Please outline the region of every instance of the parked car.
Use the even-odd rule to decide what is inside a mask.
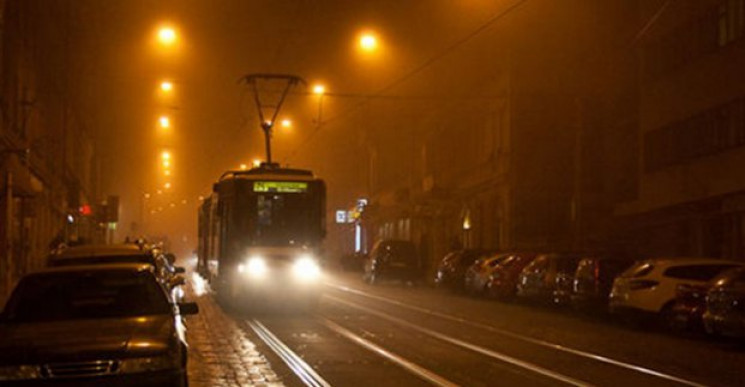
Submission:
[[[525,267],[536,258],[537,254],[533,253],[513,253],[504,260],[499,263],[491,272],[487,280],[486,291],[489,297],[504,300],[509,300],[515,297],[516,291],[516,285],[520,274]]]
[[[661,317],[663,321],[667,321],[674,305],[676,291],[679,285],[703,285],[724,271],[744,265],[740,262],[708,258],[657,258],[638,262],[620,275],[615,279],[609,300],[609,308],[612,313],[634,318],[654,316]]]
[[[585,257],[579,262],[574,275],[571,299],[572,304],[575,308],[580,310],[607,311],[609,295],[615,278],[634,264],[634,260],[626,258],[614,256],[595,256],[593,257]]]
[[[581,256],[576,254],[566,253],[551,253],[539,255],[523,269],[519,276],[516,289],[518,297],[529,300],[562,304],[568,303],[570,299],[574,275]]]
[[[56,253],[49,255],[46,266],[55,267],[89,265],[120,263],[144,263],[153,266],[157,277],[161,283],[170,289],[182,283],[182,279],[176,277],[185,272],[183,267],[174,266],[175,258],[172,254],[164,254],[161,250],[155,251],[144,249],[134,244],[115,244],[111,245],[101,244],[93,244],[70,247],[60,250]]]
[[[156,278],[152,266],[145,264],[112,264],[53,268],[24,276],[15,288],[0,316],[0,385],[50,385],[91,386],[95,385],[184,386],[188,384],[186,366],[187,350],[181,316],[199,312],[196,303],[172,304]]]
[[[745,338],[745,268],[740,267],[723,273],[711,282],[711,287],[707,293],[705,309],[702,317],[705,329],[709,334],[727,336],[741,339]]]
[[[422,279],[423,271],[422,263],[415,246],[412,242],[403,240],[384,239],[377,242],[371,251],[365,265],[364,280],[371,284],[375,284],[382,280],[399,280],[405,282],[416,283]]]
[[[676,292],[673,304],[669,312],[665,315],[666,319],[665,323],[669,329],[678,332],[682,332],[686,331],[693,332],[704,332],[703,315],[706,308],[706,296],[710,287],[708,283],[705,285],[699,285],[681,284],[676,287]]]
[[[498,265],[510,256],[508,253],[500,253],[498,254],[489,256],[476,260],[466,271],[464,275],[464,288],[470,295],[481,295],[485,294],[487,284],[490,275],[495,268]]]
[[[468,268],[478,259],[494,253],[492,251],[480,249],[466,249],[452,252],[446,255],[441,262],[436,273],[435,279],[435,283],[439,286],[445,287],[455,291],[459,291],[463,290],[465,273]]]

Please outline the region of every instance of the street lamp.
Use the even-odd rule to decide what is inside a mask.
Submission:
[[[176,32],[173,28],[168,26],[163,26],[158,31],[158,41],[165,46],[169,46],[175,43],[177,37]]]
[[[292,121],[289,119],[283,119],[280,123],[283,128],[291,128],[292,124]]]
[[[247,165],[245,164],[240,164],[240,170],[247,170]]]
[[[378,40],[375,34],[370,32],[362,34],[359,39],[359,46],[362,51],[367,52],[373,52],[377,50],[378,46]]]
[[[161,128],[169,128],[170,126],[170,121],[169,117],[165,116],[161,116],[159,119],[159,121]]]
[[[162,81],[160,85],[160,89],[164,92],[170,92],[173,88],[173,84],[169,81]]]
[[[260,167],[261,165],[261,160],[259,159],[254,159],[253,162],[253,167]]]
[[[316,124],[319,126],[321,125],[322,115],[322,103],[323,97],[325,93],[325,86],[321,84],[316,84],[313,88],[313,93],[317,95],[318,97],[318,111],[316,120]]]
[[[165,190],[166,189],[170,189],[171,187],[172,186],[170,182],[166,182],[164,185]]]
[[[163,151],[161,155],[162,159],[165,160],[170,160],[171,156],[170,152],[166,151]]]

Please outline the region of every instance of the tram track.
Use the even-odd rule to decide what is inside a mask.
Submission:
[[[694,387],[702,387],[706,385],[700,383],[642,366],[622,361],[598,354],[577,349],[509,331],[483,323],[440,312],[417,305],[413,305],[393,299],[383,297],[346,286],[326,283],[326,285],[339,291],[413,312],[430,318],[434,318],[487,332],[543,348],[570,355],[582,359],[653,378],[666,382]],[[407,327],[451,343],[460,347],[469,349],[498,360],[502,354],[498,352],[446,335],[434,330],[415,325],[404,319],[394,316],[389,312],[384,312],[327,294],[324,298],[344,305]],[[506,355],[502,360],[565,383],[575,385],[587,385],[587,383],[576,379],[516,358]]]
[[[447,343],[456,347],[474,352],[490,359],[523,369],[532,373],[540,375],[556,382],[574,386],[590,386],[590,383],[568,376],[537,365],[482,346],[458,339],[440,332],[419,326],[403,319],[332,296],[326,296],[326,298],[336,303],[339,303],[351,308],[357,309],[363,312],[389,321],[406,328],[423,334]]]
[[[246,322],[246,325],[254,331],[257,335],[292,371],[306,386],[313,387],[328,387],[332,386],[297,354],[262,323],[258,319],[253,319]]]
[[[330,333],[336,335],[348,345],[355,345],[399,368],[414,377],[418,378],[427,384],[444,387],[452,387],[460,385],[433,371],[421,366],[386,348],[373,342],[332,320],[321,315],[311,316],[310,321],[323,327]],[[253,319],[245,322],[245,326],[251,329],[263,343],[267,345],[287,366],[303,385],[315,387],[330,386],[333,384],[328,381],[315,370],[298,354],[292,350],[288,344],[284,342],[270,329],[258,319]]]
[[[342,352],[353,353],[352,347],[360,348],[389,365],[377,369],[380,374],[395,373],[391,367],[400,369],[398,380],[416,380],[430,385],[447,386],[477,384],[494,380],[481,375],[458,370],[437,361],[431,346],[440,347],[439,353],[448,353],[455,359],[468,358],[470,362],[480,364],[477,368],[501,375],[507,370],[514,378],[527,378],[542,384],[565,384],[575,386],[588,386],[596,383],[603,384],[609,380],[648,384],[673,384],[699,387],[705,385],[687,379],[604,356],[528,336],[450,314],[345,286],[330,285],[341,293],[326,292],[323,305],[316,314],[294,319],[294,326],[284,318],[252,319],[244,322],[287,366],[302,384],[309,386],[327,386],[365,379],[358,376],[356,368],[351,366],[342,371],[322,366],[324,361],[308,351],[313,345],[298,339],[298,329],[306,329],[321,333],[325,341],[335,341],[336,348],[343,348]],[[552,352],[572,356],[563,356],[565,364],[556,364],[545,359],[557,358]],[[611,367],[618,379],[604,379],[601,375]],[[300,351],[310,363],[321,366],[316,370],[292,350],[291,346]],[[565,365],[578,360],[588,372]],[[543,349],[537,357],[527,352],[537,350],[536,346]],[[493,338],[481,340],[488,335],[502,336],[502,340]],[[428,344],[417,345],[417,340],[425,340]],[[515,347],[517,341],[528,345]],[[289,340],[289,346],[280,339]],[[464,330],[471,334],[463,335]]]
[[[403,340],[396,343],[386,342],[378,335],[366,331],[364,327],[344,319],[331,317],[324,313],[319,313],[303,322],[307,325],[320,325],[349,345],[353,344],[362,348],[426,383],[430,385],[447,386],[467,385],[479,381],[472,375],[466,378],[462,375],[454,375],[457,379],[450,379],[445,370],[432,371],[432,357],[428,352],[421,353],[421,349],[430,350],[432,345],[423,345],[413,350],[420,351],[419,360],[429,364],[418,363],[397,352],[394,348],[408,345],[405,342],[413,336],[405,330],[419,332],[440,343],[453,356],[468,357],[481,364],[493,364],[501,376],[506,371],[519,381],[536,380],[552,381],[549,384],[565,384],[575,386],[590,386],[591,384],[481,346],[463,341],[439,332],[432,331],[370,309],[348,302],[327,296],[332,302],[343,305],[349,310],[361,310],[366,314],[375,316],[391,322],[391,327],[383,327],[383,331],[396,325],[404,325],[406,330],[395,329],[388,332],[396,332],[394,341]],[[286,344],[279,339],[280,333],[275,334],[265,324],[255,319],[246,323],[264,343],[272,349],[305,386],[313,386],[332,385],[314,371],[309,365]],[[285,335],[293,335],[292,330],[278,329]],[[346,372],[352,373],[356,370],[350,369]],[[279,325],[280,320],[273,321]],[[363,332],[359,334],[352,331]]]

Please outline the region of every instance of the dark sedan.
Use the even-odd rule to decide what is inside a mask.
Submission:
[[[581,257],[575,254],[552,253],[540,255],[523,269],[519,276],[516,289],[518,297],[537,301],[550,302],[557,304],[565,304],[569,302],[571,294],[574,276],[576,270]]]
[[[152,266],[145,264],[112,264],[106,265],[55,268],[24,276],[16,287],[0,317],[0,384],[29,386],[58,385],[80,386],[93,385],[183,386],[187,384],[186,365],[187,352],[180,314],[198,313],[195,303],[172,304],[154,275]]]
[[[706,299],[706,307],[703,317],[704,324],[707,332],[711,334],[745,339],[745,268],[738,268],[724,273],[712,281]]]
[[[635,262],[631,259],[612,256],[595,256],[593,257],[585,257],[579,263],[575,272],[571,297],[572,304],[576,309],[597,312],[602,311],[606,311],[608,307],[609,295],[615,278],[631,266]]]
[[[522,270],[531,262],[535,259],[536,253],[514,253],[507,259],[499,263],[491,273],[487,283],[487,292],[490,297],[502,300],[511,300],[515,296],[518,277]]]
[[[375,284],[383,280],[396,280],[413,283],[421,280],[423,273],[422,263],[418,254],[415,246],[412,242],[403,240],[395,240],[385,239],[377,242],[373,248],[365,264],[364,280],[370,284]]]
[[[460,291],[464,289],[464,280],[465,274],[469,267],[475,263],[479,259],[490,255],[496,252],[478,249],[466,249],[452,252],[445,256],[439,265],[435,278],[435,282],[438,286],[450,288],[451,290]]]

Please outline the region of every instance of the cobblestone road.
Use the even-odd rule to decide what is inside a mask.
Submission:
[[[188,369],[190,386],[282,386],[283,384],[267,360],[257,349],[244,330],[214,302],[213,296],[204,290],[204,284],[199,277],[192,274],[190,284],[187,290],[187,299],[195,301],[199,304],[200,312],[196,315],[187,317],[187,339],[190,346],[189,351]]]

